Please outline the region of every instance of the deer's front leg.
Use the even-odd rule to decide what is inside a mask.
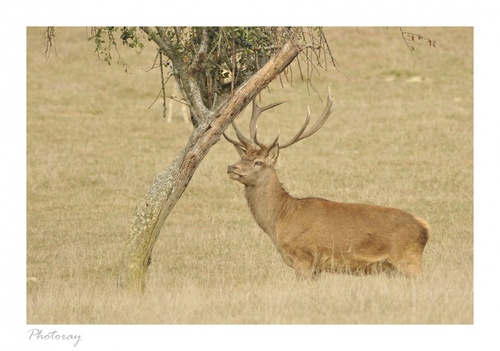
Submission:
[[[313,278],[314,274],[314,268],[312,262],[307,261],[305,260],[295,259],[293,265],[293,267],[295,271],[297,279],[302,280],[310,280]]]

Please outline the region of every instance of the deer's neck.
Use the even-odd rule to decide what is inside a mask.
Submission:
[[[271,238],[275,242],[276,236],[275,231],[277,222],[280,217],[285,215],[289,210],[294,200],[282,187],[274,170],[269,170],[270,174],[264,181],[259,182],[255,185],[245,185],[245,193],[249,207],[257,223]]]

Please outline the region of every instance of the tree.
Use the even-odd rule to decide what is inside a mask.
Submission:
[[[269,27],[93,27],[89,40],[94,40],[97,54],[109,63],[118,52],[118,62],[128,69],[119,54],[118,43],[134,49],[139,53],[147,42],[157,45],[163,84],[163,66],[168,63],[172,75],[179,85],[183,100],[189,107],[193,129],[187,144],[169,166],[157,176],[145,196],[137,205],[133,213],[128,235],[128,240],[118,270],[118,287],[141,293],[145,290],[145,279],[154,246],[163,224],[188,185],[197,167],[228,126],[259,93],[264,88],[277,77],[289,80],[290,72],[289,65],[299,56],[300,77],[311,83],[311,74],[319,67],[325,68],[330,63],[336,64],[321,28]],[[47,55],[54,44],[54,30],[51,26],[46,32]]]

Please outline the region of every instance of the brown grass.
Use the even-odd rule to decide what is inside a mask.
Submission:
[[[362,277],[324,274],[314,282],[296,282],[293,271],[284,265],[268,237],[257,227],[247,208],[241,185],[228,179],[225,168],[239,158],[230,144],[222,141],[212,149],[166,223],[153,252],[145,296],[139,298],[126,295],[115,288],[115,268],[125,244],[132,210],[157,175],[184,146],[190,129],[178,118],[170,125],[161,117],[161,104],[148,108],[159,90],[158,71],[147,72],[155,55],[152,47],[139,56],[124,49],[120,52],[131,68],[128,75],[117,65],[108,66],[96,59],[84,28],[56,28],[58,56],[44,63],[41,28],[29,28],[27,40],[28,55],[27,234],[27,323],[32,324],[105,324],[110,323],[199,324],[321,324],[466,324],[473,323],[473,57],[471,28],[422,28],[412,29],[438,41],[437,49],[419,45],[417,53],[409,53],[396,28],[329,28],[330,45],[343,73],[331,68],[314,79],[322,98],[330,85],[336,100],[336,110],[320,133],[282,152],[277,166],[280,179],[294,196],[319,196],[338,201],[371,203],[401,208],[427,219],[432,227],[432,236],[424,254],[426,277],[415,281],[397,277],[377,276]],[[271,138],[280,128],[283,139],[290,138],[302,122],[309,104],[315,117],[322,111],[322,102],[300,82],[295,68],[293,87],[275,84],[262,97],[266,102],[289,98],[290,102],[273,110],[261,124],[262,139]]]

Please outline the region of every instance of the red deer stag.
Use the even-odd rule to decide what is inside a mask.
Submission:
[[[269,235],[285,263],[294,269],[298,279],[309,279],[323,271],[369,274],[384,271],[388,272],[395,271],[411,278],[418,276],[422,273],[422,253],[429,238],[430,228],[426,221],[401,210],[365,204],[345,203],[334,202],[319,198],[294,198],[285,191],[280,184],[274,167],[280,150],[312,135],[320,129],[334,110],[333,99],[330,92],[323,114],[315,124],[306,132],[310,117],[310,110],[301,129],[290,141],[283,144],[278,144],[278,137],[269,145],[261,143],[257,137],[257,119],[261,113],[282,103],[273,103],[264,107],[258,106],[254,100],[252,104],[252,114],[250,122],[250,138],[245,137],[239,130],[234,122],[232,124],[237,136],[237,141],[224,134],[225,138],[234,145],[241,158],[239,162],[228,167],[229,177],[245,185],[245,193],[250,210],[259,226]]]

